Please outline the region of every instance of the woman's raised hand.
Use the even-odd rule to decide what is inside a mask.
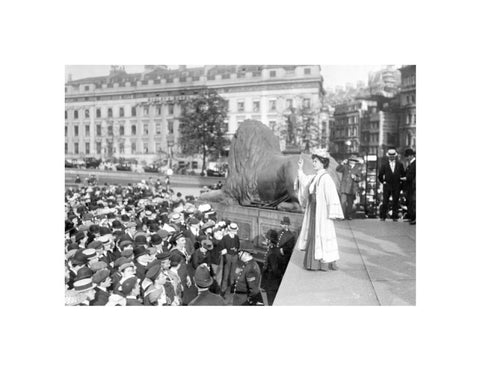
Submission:
[[[303,158],[300,157],[299,161],[298,162],[299,169],[303,169],[303,166],[304,162]]]

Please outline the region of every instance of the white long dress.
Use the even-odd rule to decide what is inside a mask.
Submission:
[[[296,243],[296,248],[300,250],[307,250],[306,257],[311,256],[305,259],[305,268],[312,269],[318,269],[320,261],[326,263],[337,261],[339,257],[338,247],[334,224],[334,219],[343,219],[344,217],[337,191],[334,181],[325,169],[321,169],[316,175],[306,175],[303,170],[299,170],[298,175],[298,197],[301,205],[306,208],[301,231]]]

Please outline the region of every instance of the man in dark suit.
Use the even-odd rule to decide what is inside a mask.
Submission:
[[[219,295],[213,293],[209,291],[209,287],[213,284],[213,279],[210,273],[209,267],[205,264],[200,264],[196,269],[194,277],[194,282],[198,289],[198,293],[197,297],[192,300],[188,305],[191,306],[222,306],[226,305],[225,300]]]
[[[416,163],[415,152],[409,148],[405,150],[405,156],[408,162],[405,172],[405,186],[407,206],[408,218],[410,220],[410,224],[415,225],[416,223]]]
[[[112,281],[110,277],[110,271],[107,269],[103,269],[98,271],[93,275],[92,280],[96,284],[95,291],[95,297],[90,303],[91,306],[103,306],[107,304],[110,296],[110,294],[107,290],[111,285]]]
[[[378,179],[383,185],[383,203],[380,212],[380,217],[381,221],[385,221],[387,215],[390,197],[392,197],[392,217],[393,221],[398,221],[398,217],[399,199],[401,187],[401,178],[405,176],[405,172],[402,163],[397,160],[397,153],[395,148],[390,148],[387,153],[388,161],[382,164],[379,172]]]

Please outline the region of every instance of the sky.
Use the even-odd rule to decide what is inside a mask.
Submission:
[[[369,72],[379,70],[386,66],[383,65],[322,65],[322,74],[324,78],[324,88],[334,88],[339,85],[344,87],[346,83],[352,83],[356,86],[356,82],[360,80],[367,84]],[[72,65],[65,67],[65,80],[67,80],[69,74],[72,74],[72,80],[88,77],[101,76],[105,76],[109,74],[110,69],[110,65]],[[143,65],[127,65],[125,66],[127,73],[136,73],[141,72],[145,69]],[[168,66],[175,69],[178,66]]]

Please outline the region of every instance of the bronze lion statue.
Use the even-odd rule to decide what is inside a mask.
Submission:
[[[274,205],[280,209],[291,210],[300,210],[295,187],[295,183],[297,175],[299,155],[285,155],[281,153],[279,140],[267,126],[258,121],[252,120],[245,120],[239,127],[232,140],[228,161],[229,169],[225,185],[221,191],[214,191],[203,194],[200,199],[208,201],[219,201],[229,203],[237,202],[241,205],[249,205],[253,203],[268,204]],[[330,165],[328,170],[338,187],[339,178],[335,169],[338,163],[330,156]],[[305,161],[304,169],[305,173],[313,173],[309,154],[302,154]]]

